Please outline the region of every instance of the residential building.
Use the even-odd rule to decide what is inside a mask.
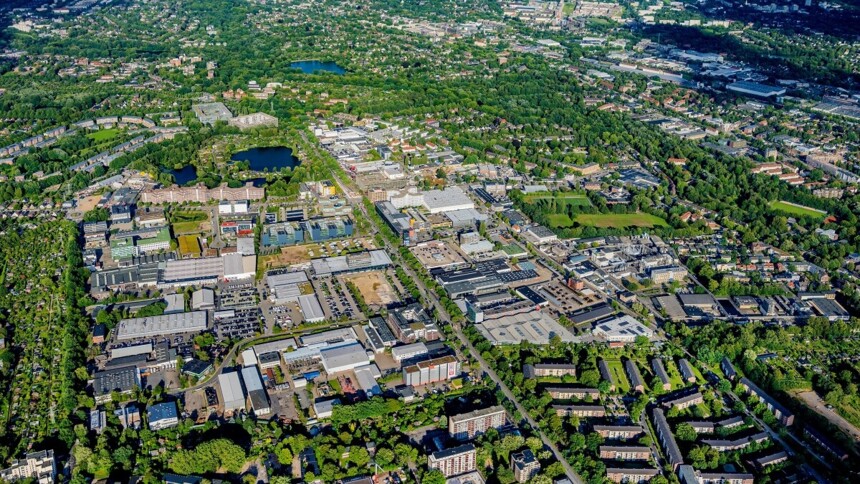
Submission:
[[[608,459],[628,461],[641,460],[648,460],[651,456],[651,449],[646,446],[606,446],[604,445],[599,447],[599,457],[602,459]]]
[[[662,384],[663,390],[671,390],[671,382],[667,373],[664,366],[663,362],[661,358],[653,358],[651,361],[651,366],[655,374]]]
[[[521,452],[515,453],[511,455],[511,465],[515,481],[520,483],[524,483],[528,481],[540,471],[540,464],[530,449],[526,449]]]
[[[628,426],[606,425],[594,425],[593,430],[607,440],[631,440],[639,437],[645,433],[642,427],[636,425]]]
[[[43,451],[30,453],[25,455],[24,459],[14,459],[10,467],[0,470],[0,477],[5,481],[14,481],[27,479],[31,479],[40,484],[54,484],[56,477],[56,462],[54,456],[53,450],[45,450]]]
[[[683,380],[689,383],[696,383],[696,378],[695,373],[691,364],[686,358],[681,358],[678,362],[679,369]]]
[[[599,389],[589,388],[559,387],[547,387],[546,390],[553,399],[562,400],[566,400],[575,399],[580,400],[590,398],[594,400],[599,400],[600,396]]]
[[[576,376],[576,366],[572,364],[550,363],[537,363],[535,364],[527,364],[523,366],[523,370],[525,378],[551,377]]]
[[[630,381],[631,387],[633,391],[641,393],[644,392],[645,384],[644,386],[644,381],[638,368],[634,361],[627,359],[624,363],[626,373]]]
[[[687,392],[683,392],[680,394],[676,393],[669,396],[660,404],[667,409],[676,408],[681,410],[700,404],[704,403],[703,396],[700,392],[691,393]]]
[[[659,440],[670,465],[676,470],[684,464],[683,456],[663,412],[659,407],[652,410],[652,421]]]
[[[449,417],[448,426],[449,435],[459,440],[470,440],[492,428],[498,429],[504,426],[507,420],[506,411],[503,406],[493,406],[487,408],[474,411]]]
[[[740,385],[749,393],[755,394],[767,407],[782,424],[786,426],[791,426],[794,422],[794,417],[793,413],[780,403],[748,379],[744,377],[740,379]]]
[[[606,470],[607,478],[611,481],[617,483],[637,484],[647,482],[659,474],[659,470],[652,468],[608,468]]]
[[[472,444],[465,444],[460,446],[432,453],[428,458],[428,468],[438,470],[446,477],[451,477],[476,470],[476,447]]]
[[[558,416],[567,417],[567,416],[588,417],[604,417],[606,413],[605,407],[601,405],[553,405],[552,407]]]

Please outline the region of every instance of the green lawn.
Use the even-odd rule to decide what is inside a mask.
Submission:
[[[87,137],[98,143],[112,139],[116,137],[119,133],[119,129],[104,129],[88,134]]]
[[[556,203],[560,206],[564,205],[578,207],[592,205],[586,194],[573,192],[563,192],[553,195],[552,192],[535,192],[523,196],[523,201],[526,203],[533,203],[539,200],[548,200],[555,199]]]
[[[548,223],[551,227],[564,228],[573,226],[573,220],[566,214],[551,214],[547,216]]]
[[[685,386],[685,382],[683,381],[676,363],[672,360],[668,359],[664,359],[664,366],[669,376],[673,391],[675,389],[681,388]]]
[[[619,360],[611,360],[607,359],[606,361],[614,378],[616,387],[620,393],[628,393],[630,390],[630,385],[624,371],[622,362]]]
[[[190,234],[202,232],[201,227],[201,222],[193,222],[177,222],[172,225],[174,234]]]
[[[668,226],[665,220],[659,217],[645,213],[635,213],[631,214],[579,214],[575,217],[574,221],[582,225],[599,227],[604,228],[647,227]]]
[[[794,204],[783,201],[774,201],[769,204],[771,209],[791,215],[798,216],[807,216],[819,218],[823,218],[826,216],[826,212],[812,208]]]

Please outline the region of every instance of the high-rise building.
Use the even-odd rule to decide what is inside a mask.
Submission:
[[[431,469],[438,469],[446,477],[451,477],[476,470],[476,449],[473,444],[466,444],[457,447],[436,452],[430,455],[428,459],[428,467]]]
[[[530,449],[526,449],[521,452],[512,454],[511,457],[512,472],[513,471],[515,480],[520,483],[524,483],[528,481],[540,471],[540,464]]]
[[[491,407],[449,417],[448,429],[451,436],[459,440],[468,440],[484,433],[491,428],[500,428],[504,426],[506,422],[506,412],[503,406],[494,406]]]

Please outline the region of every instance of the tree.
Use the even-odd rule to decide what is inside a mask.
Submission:
[[[442,472],[434,469],[425,474],[421,482],[424,484],[446,484],[446,478]]]
[[[694,428],[688,423],[680,423],[676,428],[676,435],[680,440],[685,441],[695,441],[697,437],[697,434]]]
[[[579,379],[581,384],[585,386],[592,387],[597,387],[600,382],[600,376],[598,371],[593,369],[589,369],[582,372]]]

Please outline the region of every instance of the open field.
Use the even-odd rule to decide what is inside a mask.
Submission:
[[[625,374],[621,360],[611,360],[607,359],[606,361],[612,373],[617,389],[622,393],[627,393],[630,389],[630,385]]]
[[[301,245],[282,247],[278,253],[258,257],[258,266],[264,270],[282,267],[290,265],[302,263],[310,261],[312,257],[320,255],[320,247],[316,244],[309,244],[307,245]]]
[[[98,143],[109,140],[114,138],[118,135],[119,131],[118,129],[103,129],[86,135],[91,139]]]
[[[539,200],[549,200],[554,199],[559,206],[590,206],[591,202],[585,194],[570,192],[557,193],[555,196],[550,192],[537,192],[524,195],[522,200],[527,203],[533,203]]]
[[[552,215],[547,215],[547,219],[551,227],[565,228],[573,226],[573,220],[566,214],[550,214]]]
[[[574,222],[584,225],[605,228],[646,227],[669,226],[662,218],[646,213],[634,213],[632,214],[579,214],[575,217]]]
[[[386,279],[384,273],[380,271],[374,271],[357,274],[354,274],[341,277],[346,282],[350,282],[355,284],[366,303],[370,306],[385,306],[398,300],[397,294]]]
[[[817,413],[823,416],[850,436],[856,441],[860,442],[860,429],[854,425],[848,420],[833,409],[828,409],[825,401],[819,397],[817,393],[813,391],[806,391],[802,392],[791,392],[808,407]],[[859,415],[860,411],[854,408],[850,408],[850,405],[846,405],[840,408],[850,414]]]
[[[774,201],[769,204],[771,209],[791,215],[800,216],[807,216],[821,218],[826,217],[826,212],[809,207],[807,207],[789,202],[783,201]]]

